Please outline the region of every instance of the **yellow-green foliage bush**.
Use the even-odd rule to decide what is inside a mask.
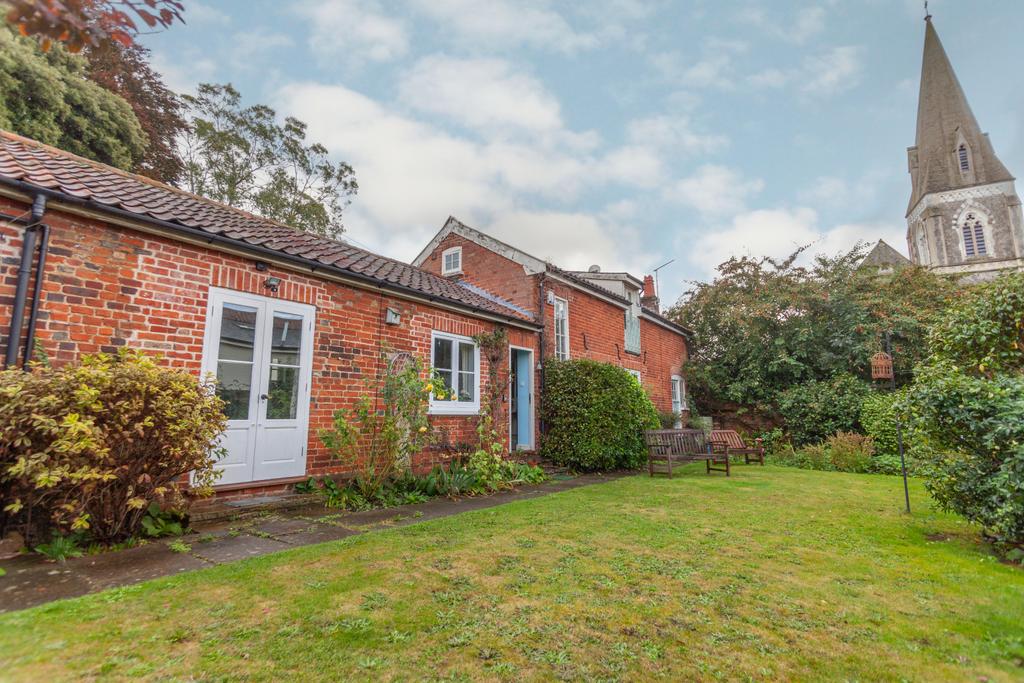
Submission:
[[[116,355],[99,354],[83,357],[79,363],[58,368],[38,367],[30,372],[11,370],[0,372],[0,489],[3,493],[0,528],[21,528],[29,539],[45,538],[46,532],[83,532],[99,542],[117,541],[135,534],[152,501],[167,509],[182,504],[181,480],[191,471],[194,490],[204,493],[215,480],[215,443],[225,426],[222,401],[192,372],[160,366],[156,360],[138,352],[124,351]]]

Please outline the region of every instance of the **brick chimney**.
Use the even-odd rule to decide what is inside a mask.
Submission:
[[[659,305],[659,301],[655,290],[654,279],[652,275],[645,275],[643,282],[643,291],[641,301],[641,307],[660,313]]]

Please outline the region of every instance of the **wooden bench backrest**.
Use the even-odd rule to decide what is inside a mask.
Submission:
[[[706,453],[710,445],[706,434],[701,430],[682,429],[678,430],[648,430],[644,431],[644,438],[650,455],[660,455],[694,453]]]
[[[712,430],[710,439],[717,444],[724,444],[727,448],[744,449],[747,447],[739,433],[733,430]]]

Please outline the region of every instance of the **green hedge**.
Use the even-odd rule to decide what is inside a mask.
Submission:
[[[556,463],[581,471],[591,471],[639,468],[647,460],[642,430],[659,428],[658,413],[643,389],[633,376],[616,365],[581,359],[565,361],[548,360],[545,366],[545,382],[541,411],[546,430],[541,441],[541,453]]]

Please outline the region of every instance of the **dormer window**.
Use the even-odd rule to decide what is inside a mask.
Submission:
[[[442,252],[442,275],[462,274],[462,246],[447,249]]]
[[[970,169],[970,162],[968,149],[965,144],[960,144],[957,151],[959,165],[961,173],[967,173]]]

